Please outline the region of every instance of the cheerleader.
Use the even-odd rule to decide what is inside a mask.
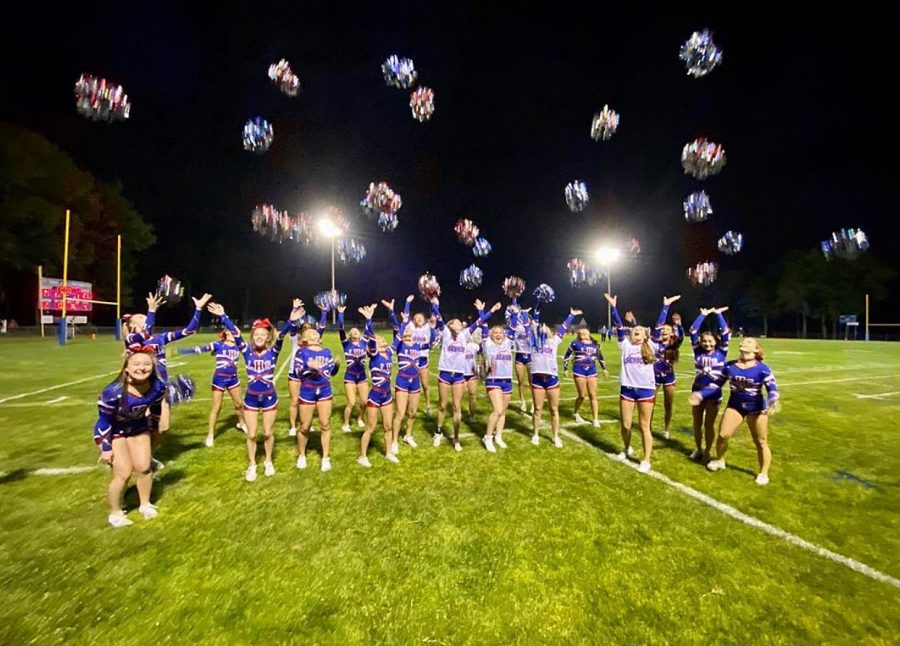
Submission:
[[[497,446],[504,450],[507,446],[502,437],[505,425],[506,412],[512,396],[513,353],[515,341],[515,330],[518,317],[518,306],[511,311],[509,327],[494,326],[490,331],[482,346],[488,369],[485,385],[486,392],[492,408],[488,420],[486,433],[483,439],[484,446],[488,452],[495,453]]]
[[[330,471],[331,466],[329,454],[330,444],[330,426],[329,422],[332,409],[333,396],[330,378],[339,371],[330,349],[323,347],[320,332],[316,329],[308,329],[301,334],[300,345],[293,359],[293,370],[300,380],[300,389],[298,393],[300,425],[297,441],[298,455],[296,465],[296,469],[305,469],[307,465],[306,452],[313,415],[317,413],[321,437],[322,457],[321,472]],[[324,328],[328,309],[323,308],[320,327]]]
[[[327,308],[321,308],[321,318],[314,328],[312,324],[304,322],[298,328],[293,328],[290,333],[291,345],[291,368],[288,372],[288,384],[290,397],[289,412],[289,437],[296,437],[298,431],[297,424],[300,402],[299,398],[302,385],[302,379],[296,371],[297,364],[296,359],[304,346],[304,336],[307,331],[313,329],[320,335],[324,333],[327,325]]]
[[[699,392],[720,378],[725,364],[731,332],[722,314],[728,307],[700,309],[700,314],[690,327],[690,336],[693,349],[695,365],[695,378],[691,388],[692,392]],[[692,407],[695,449],[690,456],[692,460],[708,462],[715,436],[715,423],[722,397],[722,390],[719,390]],[[700,327],[707,315],[715,313],[717,317],[719,326],[719,339],[711,332],[699,333]]]
[[[531,364],[532,348],[531,321],[527,310],[519,308],[517,300],[513,299],[511,307],[515,307],[518,312],[514,343],[515,351],[515,369],[520,407],[521,412],[527,412],[525,397],[525,392],[531,390]]]
[[[745,419],[756,447],[760,472],[756,478],[756,484],[763,486],[769,483],[768,473],[772,458],[767,439],[768,433],[768,416],[780,411],[780,403],[775,378],[771,370],[762,360],[764,356],[762,347],[754,337],[743,337],[739,347],[739,358],[726,363],[719,378],[700,391],[691,393],[691,405],[698,406],[705,398],[715,395],[726,381],[730,384],[730,396],[720,424],[716,448],[717,459],[711,460],[706,466],[711,472],[726,469],[725,457],[729,440]],[[761,393],[764,386],[767,392],[767,398]]]
[[[391,376],[394,352],[381,335],[376,336],[372,319],[377,306],[373,304],[357,308],[366,320],[365,331],[369,361],[369,369],[372,385],[367,397],[367,424],[360,440],[360,454],[357,461],[362,466],[368,468],[373,467],[367,456],[370,440],[377,424],[379,411],[381,412],[385,450],[385,459],[396,464],[399,460],[392,451],[393,435],[393,400],[391,392]]]
[[[638,419],[642,436],[643,456],[638,469],[643,473],[651,471],[650,459],[653,445],[651,430],[651,419],[656,395],[655,384],[654,364],[657,353],[662,346],[649,336],[645,327],[633,326],[627,332],[616,307],[617,296],[604,295],[611,307],[611,311],[616,327],[618,342],[621,352],[620,384],[620,407],[621,431],[624,447],[617,457],[623,461],[633,454],[631,446],[631,432],[634,408],[638,407]]]
[[[358,403],[360,410],[357,422],[359,428],[365,428],[363,417],[369,390],[365,366],[363,361],[367,354],[366,343],[358,329],[354,327],[345,333],[344,326],[344,318],[345,306],[339,306],[337,321],[339,334],[344,353],[346,367],[343,379],[347,402],[343,412],[343,419],[342,432],[347,433],[351,432],[350,420],[354,409]]]
[[[469,340],[466,344],[465,355],[465,368],[464,375],[466,390],[468,397],[468,415],[470,424],[474,422],[476,413],[478,377],[476,373],[476,368],[477,358],[481,350],[482,341],[488,336],[488,330],[487,326],[480,326],[471,336]],[[479,311],[479,316],[483,315],[483,312]]]
[[[240,355],[233,336],[229,331],[223,330],[220,334],[220,340],[204,345],[178,351],[181,355],[192,354],[204,354],[209,353],[215,356],[215,370],[212,377],[211,390],[212,404],[208,419],[208,433],[204,443],[206,447],[214,446],[214,432],[224,395],[227,392],[231,399],[238,419],[237,428],[246,433],[247,428],[244,419],[243,407],[241,399],[240,381],[238,376],[237,365]]]
[[[586,397],[589,401],[594,427],[600,427],[598,411],[597,384],[597,362],[602,369],[604,377],[609,377],[602,351],[597,342],[591,336],[588,328],[580,328],[577,333],[577,338],[571,342],[565,353],[563,362],[564,368],[564,375],[567,375],[570,360],[574,356],[573,374],[577,395],[574,406],[574,416],[576,423],[583,424],[587,422],[579,415],[580,407]]]
[[[432,411],[430,403],[429,357],[430,351],[439,336],[433,318],[427,321],[422,313],[413,314],[410,322],[412,343],[417,344],[422,348],[418,361],[419,378],[425,403],[425,412],[430,415]],[[411,302],[415,299],[414,295],[407,295],[403,313],[409,318]]]
[[[143,351],[138,351],[127,356],[119,376],[102,391],[98,401],[98,418],[93,431],[94,440],[100,451],[100,460],[111,466],[113,475],[108,488],[109,524],[115,528],[133,524],[123,511],[123,492],[131,475],[135,474],[139,501],[139,512],[146,520],[158,516],[157,508],[150,502],[152,483],[151,454],[151,436],[159,422],[167,384],[159,377],[153,349]]]
[[[407,428],[402,441],[412,448],[416,448],[417,444],[413,435],[413,427],[418,407],[421,390],[421,383],[419,375],[419,358],[428,351],[428,347],[415,342],[411,328],[409,318],[405,311],[402,314],[402,323],[398,321],[394,312],[394,301],[381,301],[389,311],[394,330],[394,339],[392,347],[398,363],[398,370],[395,387],[395,394],[397,407],[393,422],[391,450],[395,457],[399,452],[399,435],[405,419]]]
[[[559,388],[557,351],[567,329],[576,316],[582,315],[582,310],[570,309],[570,314],[555,331],[548,326],[541,323],[539,310],[535,308],[535,327],[532,331],[532,359],[531,368],[532,396],[534,404],[532,445],[538,445],[540,440],[539,433],[543,408],[545,400],[549,403],[551,428],[553,443],[556,448],[562,448],[563,444],[559,434]]]
[[[439,302],[436,297],[432,302],[437,324],[437,329],[441,330],[441,351],[439,363],[439,408],[437,414],[437,428],[432,442],[435,447],[439,447],[443,437],[442,428],[448,403],[452,402],[453,448],[458,452],[462,450],[459,440],[459,429],[461,421],[461,404],[465,388],[465,357],[466,345],[474,331],[488,319],[491,313],[499,310],[501,305],[498,301],[489,312],[484,312],[484,302],[475,300],[475,308],[481,313],[478,319],[465,328],[459,319],[452,319],[445,324],[439,312]]]
[[[664,426],[663,437],[669,440],[670,434],[669,430],[672,418],[676,387],[676,380],[675,365],[679,359],[680,347],[684,339],[684,331],[681,325],[681,317],[678,313],[672,315],[673,325],[666,324],[670,304],[680,299],[680,295],[664,298],[664,305],[656,324],[654,337],[658,340],[659,345],[654,366],[655,381],[657,388],[662,387],[664,398]]]
[[[207,310],[219,317],[224,327],[232,334],[236,344],[244,359],[248,380],[248,384],[244,397],[245,421],[247,426],[246,447],[249,464],[244,477],[249,483],[257,480],[256,442],[259,419],[258,414],[262,413],[263,423],[265,459],[263,472],[269,477],[276,475],[272,459],[274,444],[273,428],[277,414],[278,398],[274,383],[274,375],[278,357],[285,337],[304,313],[302,300],[294,299],[290,317],[276,337],[269,319],[257,319],[252,323],[251,342],[247,343],[242,337],[239,330],[227,316],[222,305],[211,302]]]

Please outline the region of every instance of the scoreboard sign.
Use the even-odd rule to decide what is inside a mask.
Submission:
[[[91,283],[78,281],[68,281],[65,289],[67,294],[66,307],[67,312],[92,312],[92,303],[86,302],[94,299]],[[41,309],[47,311],[62,311],[63,285],[61,279],[43,277],[40,284]]]

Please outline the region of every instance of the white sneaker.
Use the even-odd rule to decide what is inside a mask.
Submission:
[[[364,421],[361,416],[357,421],[357,426],[362,429],[365,429],[366,425],[365,421]]]
[[[330,471],[332,467],[331,465],[330,458],[323,458],[321,464],[321,472],[326,472]]]
[[[533,402],[532,402],[529,407],[529,413],[533,415],[534,413],[534,406]]]
[[[151,471],[155,472],[161,470],[165,469],[165,464],[161,461],[155,458],[151,458]]]
[[[350,425],[346,424],[343,424],[341,428],[342,432],[346,433],[350,433],[352,429],[351,429]]]
[[[626,462],[627,460],[627,456],[625,451],[621,451],[623,452],[618,453],[616,457],[619,461]]]
[[[630,445],[627,449],[627,453],[628,457],[633,457],[634,453],[634,450]]]
[[[403,440],[404,444],[405,443],[412,448],[417,448],[417,444],[414,437],[411,435],[404,435]]]
[[[289,427],[288,435],[291,437],[296,437],[297,433],[297,428],[295,427],[291,427],[290,429]]]
[[[641,473],[648,473],[651,469],[651,465],[649,461],[642,460],[639,465],[638,470]]]
[[[755,481],[757,485],[763,486],[768,484],[769,482],[769,477],[766,475],[762,474],[758,474]]]
[[[722,459],[715,459],[710,461],[707,465],[707,469],[714,472],[717,471],[726,469],[726,462]]]
[[[257,465],[253,464],[248,467],[245,473],[245,480],[248,482],[254,482],[257,478]]]
[[[158,509],[152,504],[148,503],[139,507],[139,511],[145,520],[155,519],[158,515]]]
[[[699,461],[702,457],[702,453],[699,449],[695,449],[690,455],[690,460],[695,461]]]
[[[462,451],[462,447],[460,443],[455,441],[453,447],[456,452],[460,452]]]
[[[269,462],[264,462],[264,472],[265,476],[270,477],[274,476],[276,472],[273,463]]]
[[[563,448],[563,443],[561,439],[562,438],[557,437],[553,439],[553,443],[556,448]]]
[[[489,453],[496,453],[496,449],[494,445],[494,441],[492,436],[486,436],[482,438],[482,442]]]
[[[120,511],[116,513],[112,513],[108,515],[108,522],[112,527],[117,528],[133,525],[133,521],[132,521],[126,517],[124,511]]]
[[[396,456],[399,452],[399,443],[397,442],[392,442],[390,449],[390,452]]]
[[[502,449],[506,449],[507,445],[504,441],[501,436],[494,436],[494,442],[496,445]]]
[[[369,460],[366,456],[360,456],[357,460],[358,464],[362,466],[367,468],[371,468],[372,466],[371,462]]]
[[[595,428],[599,428],[601,425],[600,420],[595,418],[593,421],[593,425]]]
[[[668,430],[664,430],[662,434],[662,437],[667,440],[670,439],[670,433]]]
[[[577,424],[583,424],[587,423],[585,419],[579,414],[574,414],[574,419]]]
[[[247,432],[247,427],[245,423],[240,422],[236,424],[236,428],[237,428],[246,434],[248,431]]]
[[[205,439],[204,443],[207,448],[210,448],[214,446],[214,438],[211,436],[207,436]]]
[[[307,460],[305,455],[299,455],[296,462],[296,468],[299,469],[305,469],[307,466]]]
[[[532,435],[531,439],[531,443],[535,446],[539,445],[540,441],[540,439],[539,435]]]
[[[444,436],[440,433],[436,433],[433,437],[433,446],[435,447],[439,447]]]
[[[401,461],[399,459],[395,454],[391,453],[386,453],[384,458],[390,462],[397,464]]]

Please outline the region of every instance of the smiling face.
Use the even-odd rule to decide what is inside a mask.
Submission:
[[[260,349],[264,348],[268,343],[270,335],[268,328],[262,327],[258,327],[253,330],[251,336],[252,341],[255,348]]]
[[[708,353],[715,349],[716,345],[717,345],[716,340],[713,334],[707,332],[701,336],[699,344],[701,348],[704,352]]]
[[[355,343],[359,342],[361,338],[360,330],[354,327],[349,330],[348,334],[348,338],[351,342]]]
[[[501,326],[493,326],[490,331],[490,338],[494,343],[499,345],[503,341],[506,336],[504,328]]]
[[[591,341],[590,332],[587,328],[580,328],[577,333],[578,338],[581,342],[586,343]]]
[[[452,319],[447,323],[447,327],[454,333],[458,333],[462,328],[462,322],[458,319]]]
[[[141,384],[146,382],[154,372],[155,368],[152,355],[142,352],[138,352],[129,356],[126,362],[125,371],[128,381],[133,384]]]
[[[421,327],[425,324],[425,316],[421,313],[417,313],[412,316],[412,321],[416,326]]]
[[[660,342],[664,344],[668,343],[672,339],[674,335],[673,329],[671,325],[666,324],[661,327],[660,332]]]

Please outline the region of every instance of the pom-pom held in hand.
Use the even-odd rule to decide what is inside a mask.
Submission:
[[[434,298],[438,298],[441,293],[441,289],[436,277],[429,273],[425,273],[418,279],[418,286],[420,294],[425,301],[430,301]]]
[[[866,234],[860,229],[847,228],[849,229],[842,229],[832,234],[830,239],[822,241],[821,248],[827,260],[837,257],[851,260],[857,257],[862,253],[869,249],[869,243]]]
[[[587,281],[587,274],[588,270],[587,265],[584,261],[578,258],[572,258],[567,262],[567,267],[570,283],[574,287],[582,287]]]
[[[683,205],[685,219],[689,222],[698,223],[706,220],[713,212],[708,195],[703,191],[692,193],[685,198]]]
[[[163,299],[164,304],[171,305],[176,305],[180,302],[184,295],[184,288],[180,281],[168,275],[164,275],[158,282],[156,292],[157,296]]]
[[[684,146],[681,159],[684,172],[699,180],[703,180],[712,175],[718,174],[727,162],[724,148],[719,144],[711,142],[704,138],[699,138]]]
[[[718,264],[710,261],[699,263],[693,267],[687,269],[687,275],[693,286],[709,286],[716,280],[718,272]]]
[[[718,240],[717,245],[720,252],[727,255],[733,255],[738,253],[742,250],[743,244],[743,236],[741,233],[733,231],[728,231]]]
[[[555,292],[548,284],[540,284],[535,290],[533,295],[536,300],[542,303],[551,303],[555,298]]]
[[[583,211],[589,200],[588,190],[586,185],[583,181],[575,180],[567,185],[564,190],[566,202],[569,208],[573,212],[579,212]]]
[[[459,219],[453,227],[459,241],[467,246],[473,246],[480,233],[479,229],[471,220],[465,219]]]
[[[482,284],[483,278],[483,273],[481,269],[474,264],[460,271],[459,284],[469,290],[477,288]]]
[[[700,32],[694,32],[691,36],[681,47],[678,58],[685,63],[687,74],[696,78],[704,77],[722,62],[722,53],[713,42],[712,33],[705,29]]]
[[[620,115],[615,111],[610,109],[608,105],[604,105],[602,111],[594,115],[592,122],[590,136],[595,141],[605,141],[610,139],[615,133],[619,125]]]
[[[417,78],[417,73],[412,60],[407,58],[400,58],[396,55],[391,55],[381,66],[384,79],[387,85],[401,89],[408,89],[414,84]]]
[[[434,92],[429,87],[421,86],[410,94],[410,107],[412,112],[412,116],[419,122],[424,122],[430,120],[434,112]]]
[[[488,240],[482,237],[475,238],[473,245],[473,254],[477,257],[484,257],[490,254],[492,250],[492,247]]]
[[[91,120],[112,122],[129,118],[131,106],[124,88],[120,85],[116,85],[104,79],[86,74],[82,74],[75,85],[74,91],[78,113]]]
[[[261,117],[255,117],[246,122],[243,129],[243,146],[246,151],[262,154],[269,150],[274,138],[274,130],[271,124]]]
[[[324,291],[319,293],[314,296],[314,304],[319,308],[327,311],[344,305],[346,301],[346,294],[336,290],[334,291]]]
[[[526,286],[525,281],[521,278],[517,276],[509,276],[504,281],[502,285],[502,289],[505,295],[510,298],[517,298],[523,294]]]
[[[394,192],[388,184],[384,181],[377,183],[370,183],[365,196],[360,203],[367,215],[374,216],[381,213],[396,215],[399,210],[402,206],[402,200],[400,195]]]
[[[348,263],[350,262],[359,263],[366,257],[366,249],[364,243],[352,238],[342,238],[336,241],[336,249],[339,259],[343,262]]]
[[[270,65],[268,72],[269,77],[280,89],[286,95],[292,97],[296,97],[301,88],[299,77],[293,73],[287,60],[282,58],[278,63]]]

